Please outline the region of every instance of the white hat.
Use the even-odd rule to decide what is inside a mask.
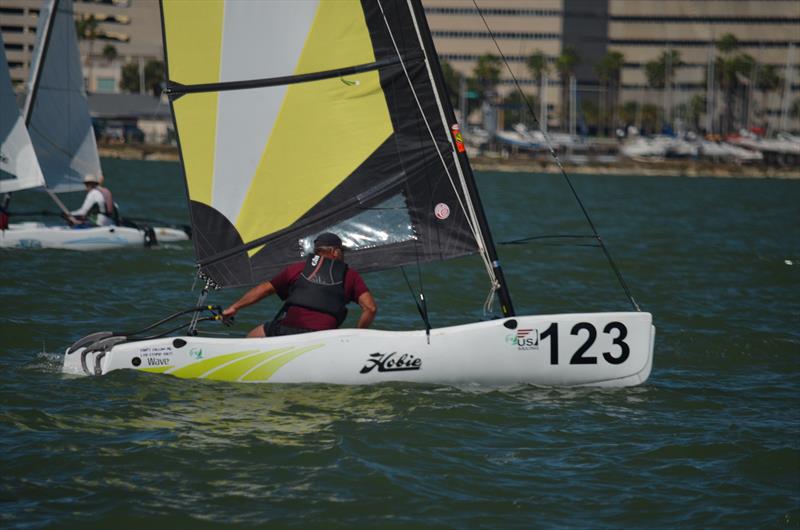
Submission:
[[[93,174],[88,174],[84,176],[83,182],[86,183],[100,183],[100,178]]]

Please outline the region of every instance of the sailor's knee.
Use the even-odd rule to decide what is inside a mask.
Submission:
[[[263,325],[259,325],[251,330],[247,335],[248,338],[261,338],[266,336],[264,331],[264,327]]]

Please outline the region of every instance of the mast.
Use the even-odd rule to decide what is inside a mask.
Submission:
[[[507,317],[515,315],[511,297],[491,234],[490,228],[480,199],[472,170],[465,152],[458,152],[453,145],[448,125],[443,123],[446,134],[457,157],[457,161],[463,172],[464,181],[469,200],[473,206],[479,232],[483,239],[485,250],[495,276],[503,315]],[[428,63],[433,67],[429,68],[435,92],[446,97],[438,97],[437,101],[444,118],[451,125],[457,123],[451,102],[446,96],[447,92],[438,58],[420,0],[408,0],[411,15],[417,25],[422,47]]]
[[[30,84],[23,109],[23,117],[27,128],[30,124],[32,111],[41,77],[42,66],[50,43],[53,26],[53,22],[57,13],[58,4],[58,0],[51,0],[49,13],[44,26],[42,40],[39,47],[37,48],[38,56],[36,57],[35,68],[31,73],[31,79]]]

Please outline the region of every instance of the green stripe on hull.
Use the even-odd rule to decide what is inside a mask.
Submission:
[[[169,373],[177,377],[184,378],[196,378],[200,377],[213,369],[233,360],[258,352],[258,350],[249,350],[245,351],[231,353],[196,362],[186,366],[179,368],[174,371]]]
[[[151,373],[163,373],[174,368],[173,364],[168,366],[163,366],[144,368],[140,368],[139,371],[141,371]]]
[[[282,353],[292,350],[292,347],[286,347],[284,348],[268,351],[239,360],[232,363],[210,373],[205,378],[213,380],[228,381],[236,381],[251,369],[264,362]]]
[[[294,359],[307,352],[320,348],[324,344],[320,344],[298,349],[280,356],[265,363],[254,370],[241,380],[244,382],[264,382],[269,380],[275,373],[279,369]]]

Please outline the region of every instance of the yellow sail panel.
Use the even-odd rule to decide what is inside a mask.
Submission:
[[[248,242],[291,225],[327,195],[369,157],[392,133],[393,129],[377,72],[370,72],[352,77],[359,84],[348,86],[339,78],[290,86],[284,103],[236,223],[236,227],[244,241]]]
[[[312,73],[374,62],[375,58],[360,0],[342,0],[334,2],[321,1],[296,69],[295,74]]]
[[[224,19],[224,0],[203,0],[190,2],[183,0],[164,0],[162,4],[170,80],[184,85],[219,82],[220,78],[222,31]],[[211,205],[212,194],[218,97],[216,92],[175,99],[173,104],[189,193],[190,199]]]
[[[163,0],[162,6],[168,59],[170,80],[183,84],[211,83],[220,81],[220,64],[222,33],[224,17],[224,0]]]
[[[189,196],[191,200],[211,205],[212,197],[215,150],[217,107],[218,109],[218,93],[211,93],[191,94],[173,101],[173,108],[181,142],[181,154],[183,161]]]
[[[290,85],[287,92],[253,180],[236,221],[236,227],[243,240],[247,242],[289,226],[327,195],[371,155],[394,131],[377,70],[340,78]],[[326,70],[333,64],[360,64],[374,61],[372,45],[359,2],[337,3],[322,3],[316,17],[299,62],[297,72]],[[344,25],[348,38],[335,39],[331,34],[344,30],[338,25]],[[332,41],[340,43],[331,50]]]

